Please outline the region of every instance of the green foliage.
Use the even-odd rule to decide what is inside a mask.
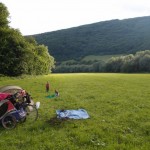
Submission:
[[[24,42],[23,38],[17,30],[11,29],[1,29],[0,27],[0,33],[5,36],[1,36],[0,40],[0,44],[3,46],[0,49],[0,58],[1,64],[0,73],[7,75],[14,75],[21,74],[23,70],[21,66],[22,61],[24,54],[23,47],[24,49]]]
[[[51,70],[54,66],[54,59],[53,57],[49,55],[47,47],[43,45],[37,45],[36,41],[31,37],[29,38],[27,38],[28,44],[28,48],[26,52],[26,55],[24,59],[24,65],[27,66],[26,69],[27,74],[33,74],[37,75],[42,74],[46,74],[50,73]],[[31,59],[29,60],[28,61],[28,56]]]
[[[121,20],[115,20],[107,21],[86,25],[73,28],[35,35],[34,36],[39,43],[47,45],[49,47],[49,51],[55,58],[57,62],[56,67],[53,71],[56,72],[142,72],[149,72],[149,56],[145,56],[139,61],[136,57],[131,62],[134,52],[150,49],[150,17],[140,17],[138,18],[129,19]],[[128,56],[122,56],[118,58],[113,58],[107,63],[108,59],[113,55],[115,56],[120,55],[130,55]],[[73,59],[73,62],[69,61]]]
[[[150,18],[149,16],[147,17],[143,17],[121,20],[115,20],[105,21],[87,25],[71,28],[57,31],[44,33],[35,35],[34,36],[38,43],[43,44],[49,47],[49,52],[55,57],[57,62],[60,62],[66,60],[76,59],[80,59],[86,56],[91,55],[104,55],[127,54],[131,54],[137,52],[135,51],[150,49]]]
[[[104,74],[94,73],[92,74],[52,74],[44,76],[29,76],[18,78],[0,77],[1,86],[8,85],[18,85],[29,92],[35,102],[40,101],[41,105],[39,111],[39,117],[37,121],[32,124],[22,123],[23,124],[18,123],[16,128],[12,130],[6,130],[0,127],[0,149],[3,150],[77,150],[97,150],[101,149],[106,150],[149,150],[150,144],[150,117],[149,119],[150,109],[149,93],[150,85],[150,74]],[[84,120],[59,120],[55,118],[57,109],[78,109],[81,108],[86,109],[91,118]],[[48,80],[51,85],[50,94],[53,94],[55,89],[59,90],[60,96],[53,99],[46,99],[45,85]]]
[[[130,73],[137,72],[150,72],[150,50],[144,50],[146,51],[141,51],[137,52],[134,56],[133,54],[121,56],[122,55],[116,55],[92,56],[88,56],[80,60],[76,61],[75,60],[63,61],[63,62],[59,64],[55,64],[57,65],[53,72],[72,72],[70,73],[77,72],[126,72]]]
[[[9,20],[8,22],[9,13],[6,6],[2,3],[0,3],[0,27],[4,27],[8,26]]]
[[[146,50],[144,51],[140,51],[135,54],[136,55],[131,55],[130,53],[130,55],[118,57],[110,59],[106,64],[105,68],[107,72],[150,72],[150,50]]]
[[[107,62],[110,58],[114,57],[118,57],[124,55],[122,54],[118,55],[90,55],[86,56],[81,60],[83,61],[87,61],[85,62],[90,61],[95,61],[93,60],[98,61],[102,61]]]
[[[0,46],[0,74],[2,74],[12,76],[17,76],[23,74],[37,74],[35,75],[43,74],[47,74],[51,72],[51,70],[54,66],[54,59],[53,57],[49,55],[47,46],[42,45],[38,45],[34,38],[30,37],[26,38],[21,35],[20,31],[13,29],[8,26],[8,21],[7,19],[9,14],[6,7],[1,3],[0,4]]]
[[[70,72],[104,72],[105,64],[109,59],[113,57],[117,57],[121,55],[108,55],[98,56],[90,55],[85,57],[84,57],[81,59],[75,60],[71,60],[59,62],[56,63],[56,66],[54,70],[52,71],[55,72],[67,72],[65,73]]]

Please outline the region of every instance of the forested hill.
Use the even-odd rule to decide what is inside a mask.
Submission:
[[[89,55],[99,55],[122,54],[127,54],[137,52],[135,51],[150,49],[150,16],[146,16],[148,17],[142,17],[120,20],[113,20],[100,22],[81,26],[77,27],[50,32],[34,35],[33,36],[39,44],[43,44],[47,46],[51,55],[55,57],[56,61],[60,61],[64,60],[80,58]]]

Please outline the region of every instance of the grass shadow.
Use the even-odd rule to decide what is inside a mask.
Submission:
[[[56,117],[58,116],[53,116],[55,117],[49,118],[51,119],[46,122],[52,127],[56,128],[63,127],[65,124],[69,119],[67,118],[60,119]]]
[[[0,122],[0,132],[4,130],[5,129]]]

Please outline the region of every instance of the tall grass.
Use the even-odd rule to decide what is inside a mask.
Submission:
[[[39,118],[35,123],[31,124],[24,123],[22,124],[18,123],[17,127],[12,130],[6,130],[1,127],[0,130],[0,150],[28,150],[94,150],[100,149],[113,150],[148,150],[150,146],[150,79],[150,74],[50,74],[52,75],[33,77],[12,78],[0,77],[0,86],[9,85],[18,85],[27,90],[32,96],[35,102],[40,100],[41,104],[39,111]],[[58,120],[55,118],[57,109],[78,109],[81,108],[86,109],[90,116],[90,119],[82,120]],[[59,97],[51,99],[46,98],[45,85],[48,80],[51,85],[50,94],[53,94],[55,89],[59,90],[60,95]]]

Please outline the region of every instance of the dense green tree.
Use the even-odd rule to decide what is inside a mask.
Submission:
[[[105,70],[108,72],[150,72],[150,50],[147,50],[138,52],[134,55],[129,55],[121,57],[113,58],[108,61],[105,66]]]
[[[9,14],[9,13],[6,6],[2,3],[0,3],[0,28],[5,27],[7,27],[9,22],[8,20]]]
[[[143,56],[139,61],[139,70],[143,72],[146,71],[146,72],[150,72],[150,55],[147,54]]]
[[[122,57],[123,59],[123,63],[120,70],[122,71],[120,72],[133,72],[133,66],[134,68],[133,63],[134,56],[135,55],[132,54]]]
[[[33,37],[29,37],[27,38],[23,37],[19,30],[14,29],[9,27],[8,24],[9,23],[8,18],[9,14],[4,4],[0,3],[0,53],[0,74],[2,74],[12,76],[17,76],[23,74],[36,74],[34,75],[41,74],[47,74],[51,72],[51,70],[54,66],[54,58],[48,53],[48,49],[46,46],[42,45],[38,45],[34,38]]]
[[[74,68],[72,62],[68,62],[68,60],[74,60],[79,64],[77,65],[82,65],[86,63],[86,65],[93,65],[93,71],[98,70],[100,71],[98,67],[98,62],[96,65],[94,61],[85,62],[79,61],[84,57],[90,55],[110,55],[123,54],[121,55],[135,54],[135,52],[147,49],[150,49],[150,16],[142,17],[120,20],[113,20],[100,22],[67,29],[39,34],[33,35],[38,42],[38,43],[43,44],[49,47],[49,51],[55,58],[57,62],[56,69],[59,64],[59,71],[61,62],[67,61],[70,65],[71,69],[65,69],[71,71]],[[131,62],[127,61],[125,62],[121,60],[125,59],[127,58],[114,58],[117,60],[111,60],[114,64],[111,68],[107,63],[106,71],[110,67],[111,69],[114,67],[113,71],[118,72],[139,72],[140,66],[138,58],[133,58]],[[109,65],[112,65],[111,61]]]
[[[148,17],[141,17],[129,19],[119,20],[113,20],[100,22],[81,26],[77,27],[50,32],[39,34],[33,35],[38,42],[38,43],[43,44],[49,47],[49,52],[55,57],[57,62],[59,61],[63,61],[75,59],[84,57],[90,55],[101,55],[128,54],[133,54],[138,51],[143,50],[150,49],[150,16],[146,16]]]
[[[3,47],[0,48],[0,57],[1,67],[0,71],[2,74],[11,75],[19,75],[23,73],[24,68],[22,67],[22,63],[25,53],[25,49],[24,49],[26,44],[24,39],[21,35],[19,31],[12,29],[6,29],[8,30],[4,30],[4,36],[1,37],[1,41],[0,44],[2,42]]]

